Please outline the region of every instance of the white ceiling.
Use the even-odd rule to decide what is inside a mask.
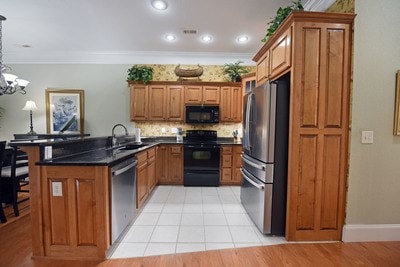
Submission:
[[[188,64],[207,63],[222,64],[240,59],[251,65],[251,59],[263,44],[261,40],[265,34],[268,22],[275,14],[279,6],[291,5],[291,0],[168,0],[168,9],[164,11],[157,11],[152,8],[149,0],[0,0],[1,14],[7,18],[3,23],[3,60],[4,64],[21,63],[122,63],[130,64],[147,63],[174,63]],[[246,44],[238,44],[235,39],[240,34],[247,34],[251,40]],[[211,34],[214,39],[210,44],[201,43],[200,38],[202,34]],[[163,40],[165,33],[174,33],[177,37],[176,42],[170,43]],[[182,29],[197,29],[197,35],[183,35]],[[22,47],[29,44],[29,48]]]

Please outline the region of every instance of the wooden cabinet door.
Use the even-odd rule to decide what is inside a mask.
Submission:
[[[242,122],[242,104],[243,100],[242,89],[241,87],[221,87],[220,110],[220,122]]]
[[[169,181],[173,184],[183,184],[183,158],[182,147],[181,145],[179,146],[169,146],[168,165],[168,175]]]
[[[136,198],[137,208],[140,208],[145,200],[147,196],[148,192],[147,169],[147,152],[142,152],[137,154],[138,164],[136,178]]]
[[[144,121],[148,119],[148,86],[142,85],[130,85],[130,119],[136,121]]]
[[[218,86],[203,86],[203,104],[208,105],[219,105],[220,101],[220,87]]]
[[[158,121],[162,121],[166,119],[166,114],[167,110],[166,105],[167,105],[166,98],[166,86],[160,85],[153,85],[149,86],[149,100],[148,104],[149,112],[148,120],[153,121],[151,120]]]
[[[240,171],[240,169],[242,166],[242,161],[241,157],[242,151],[242,146],[240,145],[236,145],[234,146],[233,147],[233,157],[232,176],[232,182],[235,184],[241,185],[243,180],[242,175]]]
[[[288,240],[340,240],[344,222],[346,181],[348,158],[348,144],[349,122],[351,38],[352,32],[350,18],[347,23],[331,21],[331,23],[305,22],[295,24],[294,31],[296,43],[294,43],[294,66],[291,90],[295,89],[292,99],[291,112],[291,130],[289,142],[288,192],[286,236]]]
[[[41,223],[43,230],[43,248],[47,257],[67,257],[72,255],[77,258],[101,258],[105,257],[105,252],[109,246],[109,241],[110,232],[109,223],[110,219],[108,200],[110,190],[109,185],[109,169],[105,166],[41,166],[40,187],[43,193],[41,201],[46,204],[42,207],[43,217]],[[56,193],[52,187],[57,184],[60,191]]]
[[[231,121],[234,122],[242,122],[242,117],[243,109],[242,111],[243,96],[243,92],[241,87],[231,87]]]
[[[156,185],[157,182],[156,177],[156,157],[155,148],[152,148],[147,151],[148,156],[147,163],[147,169],[148,189],[148,193],[149,193],[153,190]]]
[[[273,43],[270,49],[270,65],[271,79],[283,73],[290,68],[291,64],[291,27],[289,27],[275,43]]]
[[[156,165],[156,172],[157,182],[160,184],[166,184],[168,183],[168,179],[167,166],[168,168],[167,146],[163,145],[159,145],[157,148],[156,157],[157,158]]]
[[[202,86],[185,86],[185,93],[184,91],[185,99],[185,104],[202,104],[203,98]]]
[[[258,85],[264,82],[268,79],[270,72],[270,68],[269,66],[270,62],[269,51],[266,51],[265,56],[261,60],[257,62],[256,71],[256,77],[257,85]]]
[[[169,121],[183,121],[184,117],[183,106],[184,108],[184,90],[183,86],[175,85],[177,86],[168,86],[167,89],[167,110],[166,119],[167,117]]]
[[[223,122],[227,122],[231,121],[231,115],[232,99],[231,95],[232,95],[231,91],[231,87],[221,87],[220,107],[220,121]]]

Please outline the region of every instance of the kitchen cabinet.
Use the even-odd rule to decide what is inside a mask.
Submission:
[[[75,259],[84,258],[105,258],[105,252],[108,248],[110,244],[110,231],[109,224],[110,218],[109,199],[109,168],[106,166],[40,166],[40,175],[37,180],[41,184],[34,184],[32,194],[38,196],[38,189],[43,192],[40,199],[30,201],[41,201],[41,205],[34,204],[35,209],[30,211],[43,214],[41,218],[36,218],[32,225],[35,229],[42,228],[41,232],[33,232],[36,237],[34,245],[35,255],[49,257]]]
[[[146,199],[148,194],[148,178],[147,157],[147,152],[145,151],[143,152],[137,153],[136,156],[138,161],[136,177],[136,202],[137,208],[140,208]]]
[[[354,14],[324,13],[317,12],[293,11],[255,56],[253,60],[257,62],[257,67],[264,60],[269,57],[270,74],[269,79],[274,80],[289,72],[290,77],[290,114],[288,160],[288,174],[286,232],[286,239],[291,240],[341,240],[342,229],[344,222],[348,165],[349,116],[350,94],[352,37]],[[265,75],[257,72],[257,84],[260,77]],[[264,70],[258,67],[256,72]]]
[[[241,161],[242,145],[221,145],[220,173],[220,185],[241,185],[242,181],[242,176],[240,170],[242,162]]]
[[[167,86],[167,112],[166,116],[168,119],[168,121],[183,121],[184,119],[184,87],[180,85],[175,85],[171,86]]]
[[[220,122],[242,122],[242,102],[243,95],[241,87],[221,87],[221,91],[220,114]]]
[[[248,93],[250,90],[256,87],[256,73],[254,72],[240,76],[242,77],[242,89],[244,94]]]
[[[269,66],[270,62],[269,51],[268,49],[263,55],[262,59],[258,60],[258,61],[256,65],[256,77],[257,85],[259,85],[266,81],[267,81],[268,78],[270,74],[270,70]]]
[[[149,111],[148,120],[151,121],[162,121],[166,120],[166,113],[167,109],[166,94],[167,96],[166,86],[160,85],[150,85],[152,86],[148,86],[149,95],[148,106]]]
[[[271,46],[269,55],[269,59],[270,63],[269,68],[270,74],[266,76],[272,79],[276,78],[278,75],[282,75],[285,71],[289,69],[291,65],[291,32],[292,28],[290,27],[280,35],[280,36]]]
[[[189,86],[185,86],[185,104],[188,105],[219,105],[220,101],[220,87],[218,86],[204,85],[206,86],[192,85],[187,85]]]
[[[184,90],[182,85],[167,85],[157,84],[151,85],[131,84],[131,120],[138,121],[183,121],[184,117],[183,109],[184,105],[183,101],[184,99]]]
[[[140,84],[130,85],[130,119],[136,121],[147,121],[148,119],[148,86]]]
[[[148,194],[150,194],[156,185],[157,184],[156,169],[156,148],[149,148],[147,152],[147,166],[148,172],[147,170],[148,184],[147,188],[148,190]]]
[[[137,208],[140,208],[147,198],[148,196],[154,188],[157,182],[156,177],[156,150],[154,147],[138,153],[136,155],[138,161],[136,179],[136,198]]]
[[[157,152],[157,179],[159,184],[176,184],[183,185],[183,145],[159,145]]]

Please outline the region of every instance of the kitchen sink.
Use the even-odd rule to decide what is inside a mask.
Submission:
[[[119,148],[119,150],[132,150],[140,148],[146,146],[148,146],[148,144],[128,144],[124,146]]]

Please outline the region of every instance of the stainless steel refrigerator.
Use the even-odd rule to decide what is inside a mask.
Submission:
[[[241,201],[249,216],[262,233],[276,235],[284,235],[285,231],[286,207],[288,144],[289,110],[289,74],[276,81],[265,83],[253,89],[244,96],[244,106],[243,137],[242,141],[243,145],[242,164],[241,170],[244,182],[241,188]]]

